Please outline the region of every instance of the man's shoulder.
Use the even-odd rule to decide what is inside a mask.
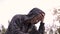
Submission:
[[[12,17],[14,18],[21,18],[25,17],[25,15],[17,14]]]

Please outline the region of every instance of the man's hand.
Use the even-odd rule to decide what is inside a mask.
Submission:
[[[44,20],[44,16],[45,16],[42,12],[41,17],[41,22],[45,21]]]
[[[42,24],[44,20],[44,19],[43,17],[41,20]]]

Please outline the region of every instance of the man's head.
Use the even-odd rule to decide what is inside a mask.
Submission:
[[[44,12],[40,12],[42,13],[38,15],[31,19],[31,23],[34,24],[38,23],[39,21],[43,22],[45,14]]]
[[[37,8],[33,8],[28,14],[27,17],[28,15],[28,19],[27,20],[34,24],[40,21],[43,21],[43,19],[45,15],[45,13],[41,10]]]

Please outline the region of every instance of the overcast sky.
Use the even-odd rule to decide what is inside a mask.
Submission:
[[[46,13],[44,22],[46,26],[47,25],[51,25],[53,23],[53,19],[52,12],[53,8],[56,8],[60,6],[60,0],[0,0],[0,27],[1,25],[1,24],[5,26],[6,29],[8,26],[8,19],[10,21],[14,15],[19,14],[26,14],[32,9],[35,7],[36,7],[42,10]]]

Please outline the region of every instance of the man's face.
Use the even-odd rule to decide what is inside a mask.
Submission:
[[[31,23],[35,24],[39,22],[39,21],[43,21],[44,19],[45,14],[41,13],[43,14],[40,14],[35,17],[31,20]]]

